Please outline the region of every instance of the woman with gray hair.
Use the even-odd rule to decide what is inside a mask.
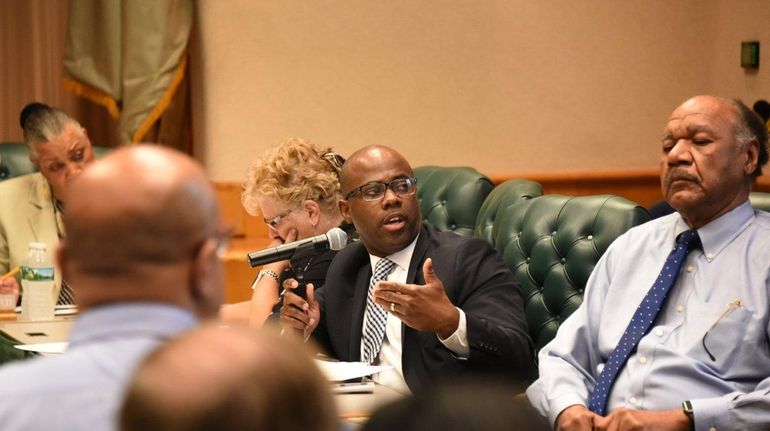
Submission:
[[[70,181],[79,175],[85,166],[94,160],[91,143],[84,128],[74,119],[59,109],[35,102],[24,107],[20,115],[20,123],[31,161],[39,172],[21,176],[0,183],[0,275],[20,265],[27,252],[30,241],[46,243],[50,254],[65,234],[60,216],[66,205],[66,188]],[[55,283],[54,296],[59,304],[70,304],[75,301],[69,289],[61,289],[61,280],[57,272]],[[18,276],[0,280],[0,290],[11,290],[18,292]]]

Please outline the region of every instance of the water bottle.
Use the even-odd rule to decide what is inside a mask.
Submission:
[[[45,243],[31,242],[29,246],[29,250],[22,263],[21,271],[22,275],[22,312],[21,316],[22,320],[38,321],[53,320],[55,303],[53,298],[54,282],[54,267]]]

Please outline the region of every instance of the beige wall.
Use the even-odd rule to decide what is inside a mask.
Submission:
[[[712,64],[709,76],[709,86],[724,94],[740,98],[750,106],[759,98],[770,100],[770,0],[720,0],[713,11],[716,18],[715,30],[716,34]],[[753,40],[760,41],[760,70],[745,72],[740,66],[740,42]]]
[[[291,136],[301,136],[336,148],[345,155],[366,143],[390,144],[404,153],[414,164],[471,165],[489,174],[651,168],[657,165],[659,134],[670,111],[682,100],[699,92],[741,97],[751,105],[757,98],[770,98],[770,2],[763,0],[648,0],[644,1],[574,0],[453,0],[325,1],[199,0],[192,66],[194,133],[196,151],[215,180],[241,180],[249,162],[264,150]],[[740,41],[761,40],[763,65],[759,73],[747,74],[739,66]]]

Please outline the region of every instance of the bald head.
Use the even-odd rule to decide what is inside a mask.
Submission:
[[[405,248],[417,237],[421,228],[421,215],[416,195],[413,170],[407,160],[392,148],[381,146],[368,146],[354,152],[344,165],[341,174],[341,186],[346,199],[340,202],[340,211],[344,218],[354,224],[361,239],[370,254],[382,257],[388,256]]]
[[[384,161],[391,162],[397,162],[406,166],[411,174],[411,167],[406,159],[394,149],[386,146],[378,145],[372,145],[357,150],[348,158],[341,171],[341,184],[344,192],[347,193],[353,188],[358,186],[357,181],[357,174],[364,172],[373,170],[377,171],[381,168]]]
[[[335,407],[327,383],[303,346],[271,333],[242,327],[222,328],[214,326],[203,326],[168,344],[152,355],[139,368],[128,392],[121,416],[121,429],[126,430],[272,430],[337,430]]]
[[[79,303],[108,302],[126,299],[147,299],[164,298],[173,302],[188,294],[183,285],[175,292],[172,286],[153,290],[146,284],[164,281],[164,275],[182,277],[176,284],[192,282],[189,265],[195,262],[197,254],[208,241],[216,236],[220,221],[215,195],[201,167],[189,157],[176,151],[153,145],[138,145],[119,149],[103,159],[93,164],[74,180],[67,191],[67,205],[64,216],[67,237],[62,246],[63,267],[67,280],[75,287]],[[126,289],[88,288],[100,282],[111,285],[125,283]]]

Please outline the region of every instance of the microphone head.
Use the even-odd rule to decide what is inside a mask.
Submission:
[[[328,241],[329,249],[336,251],[340,250],[345,247],[347,243],[348,237],[347,233],[341,229],[336,227],[329,230],[326,234]]]

